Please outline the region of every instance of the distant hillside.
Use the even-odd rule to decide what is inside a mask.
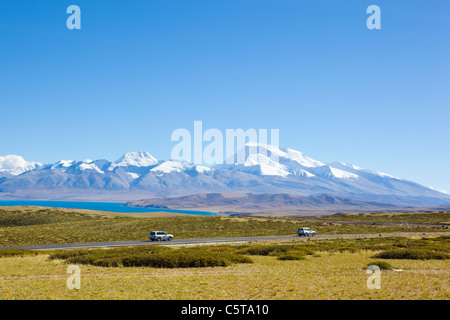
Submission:
[[[417,210],[417,208],[404,207],[387,204],[372,202],[366,202],[339,197],[328,195],[324,195],[313,197],[307,197],[288,194],[255,194],[251,193],[243,194],[219,193],[208,193],[178,197],[166,198],[154,198],[128,202],[127,206],[175,209],[208,210],[225,213],[243,213],[256,215],[260,214],[267,215],[277,215],[281,216],[292,215],[315,215],[345,213],[382,212],[398,212],[410,210]]]

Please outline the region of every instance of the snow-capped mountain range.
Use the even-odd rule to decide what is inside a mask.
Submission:
[[[121,201],[142,199],[148,197],[170,197],[213,192],[256,193],[276,194],[285,193],[306,196],[316,196],[326,194],[360,200],[411,206],[431,206],[450,205],[450,196],[427,187],[387,174],[358,167],[354,165],[338,162],[326,164],[308,157],[299,151],[266,145],[254,145],[248,144],[245,149],[245,162],[241,164],[222,164],[211,168],[183,161],[171,160],[158,160],[146,152],[129,152],[113,162],[106,160],[84,160],[80,161],[62,160],[53,164],[43,164],[25,161],[21,156],[10,156],[0,157],[0,199],[91,200]],[[250,152],[258,146],[258,153]],[[278,156],[278,161],[273,161],[273,155]]]

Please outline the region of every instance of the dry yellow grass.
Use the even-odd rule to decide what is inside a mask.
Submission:
[[[389,264],[404,271],[381,271],[381,290],[369,290],[366,285],[368,275],[364,272],[368,262],[375,261],[370,257],[375,253],[362,251],[357,253],[320,253],[320,256],[308,256],[306,260],[298,261],[279,261],[274,257],[253,256],[255,264],[243,264],[226,267],[183,269],[125,268],[106,268],[81,265],[81,290],[67,290],[66,281],[69,276],[66,272],[67,266],[61,261],[49,261],[46,255],[0,259],[0,299],[186,299],[190,300],[203,299],[450,299],[449,260],[431,261],[391,260]]]

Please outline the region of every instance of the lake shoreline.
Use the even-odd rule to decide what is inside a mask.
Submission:
[[[161,208],[145,208],[125,206],[125,203],[117,202],[95,202],[73,201],[56,201],[34,200],[0,200],[0,207],[28,206],[71,209],[76,209],[100,211],[119,213],[138,213],[159,212],[163,211],[165,212],[187,214],[193,215],[214,216],[217,214],[214,212],[191,210],[181,210]]]

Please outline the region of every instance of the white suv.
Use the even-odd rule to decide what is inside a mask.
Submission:
[[[297,232],[298,235],[301,236],[313,236],[317,233],[315,231],[309,228],[299,228]]]
[[[173,239],[173,235],[167,233],[162,231],[152,231],[151,233],[150,231],[149,239],[153,241],[170,241]]]

